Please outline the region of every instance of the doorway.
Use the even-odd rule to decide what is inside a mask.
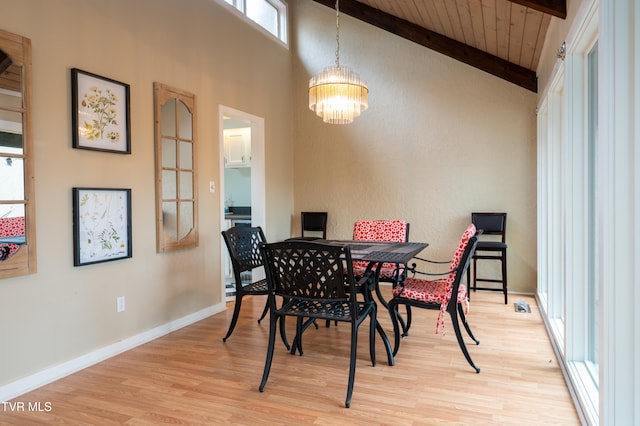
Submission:
[[[220,104],[219,111],[219,126],[220,130],[219,141],[220,175],[219,182],[221,229],[225,230],[234,225],[248,224],[265,228],[266,219],[265,208],[265,146],[264,119]],[[233,273],[224,241],[221,237],[221,271],[222,293],[225,301],[233,301],[235,293]],[[247,279],[257,279],[264,278],[255,276]]]

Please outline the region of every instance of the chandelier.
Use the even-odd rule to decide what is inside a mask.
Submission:
[[[325,123],[336,124],[350,124],[360,113],[368,108],[368,89],[366,84],[354,70],[340,64],[339,53],[339,0],[336,0],[336,55],[335,65],[325,67],[322,71],[311,78],[309,82],[309,108],[322,118]]]

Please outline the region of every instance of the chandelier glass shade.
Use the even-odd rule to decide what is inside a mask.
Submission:
[[[325,67],[322,71],[311,78],[309,82],[309,108],[322,118],[325,123],[336,124],[349,124],[364,111],[368,108],[368,88],[365,81],[361,79],[359,74],[349,67],[340,65],[339,56],[339,4],[336,0],[336,61],[335,65]]]
[[[345,124],[352,123],[362,112],[368,108],[368,89],[365,83],[355,71],[348,67],[339,65],[325,67],[320,73],[311,78],[309,84],[309,108],[322,118],[325,123],[338,124]]]

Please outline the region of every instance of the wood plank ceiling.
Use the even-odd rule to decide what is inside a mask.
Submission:
[[[552,17],[566,19],[566,0],[340,0],[339,6],[340,12],[358,19],[451,57],[532,91],[537,92],[536,71],[547,31]],[[335,8],[335,0],[313,0],[329,7]]]

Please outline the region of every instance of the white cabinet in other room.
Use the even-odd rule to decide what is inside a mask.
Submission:
[[[248,126],[247,128],[228,129],[224,130],[224,141],[225,163],[225,167],[229,168],[250,167],[251,163],[251,130]]]

